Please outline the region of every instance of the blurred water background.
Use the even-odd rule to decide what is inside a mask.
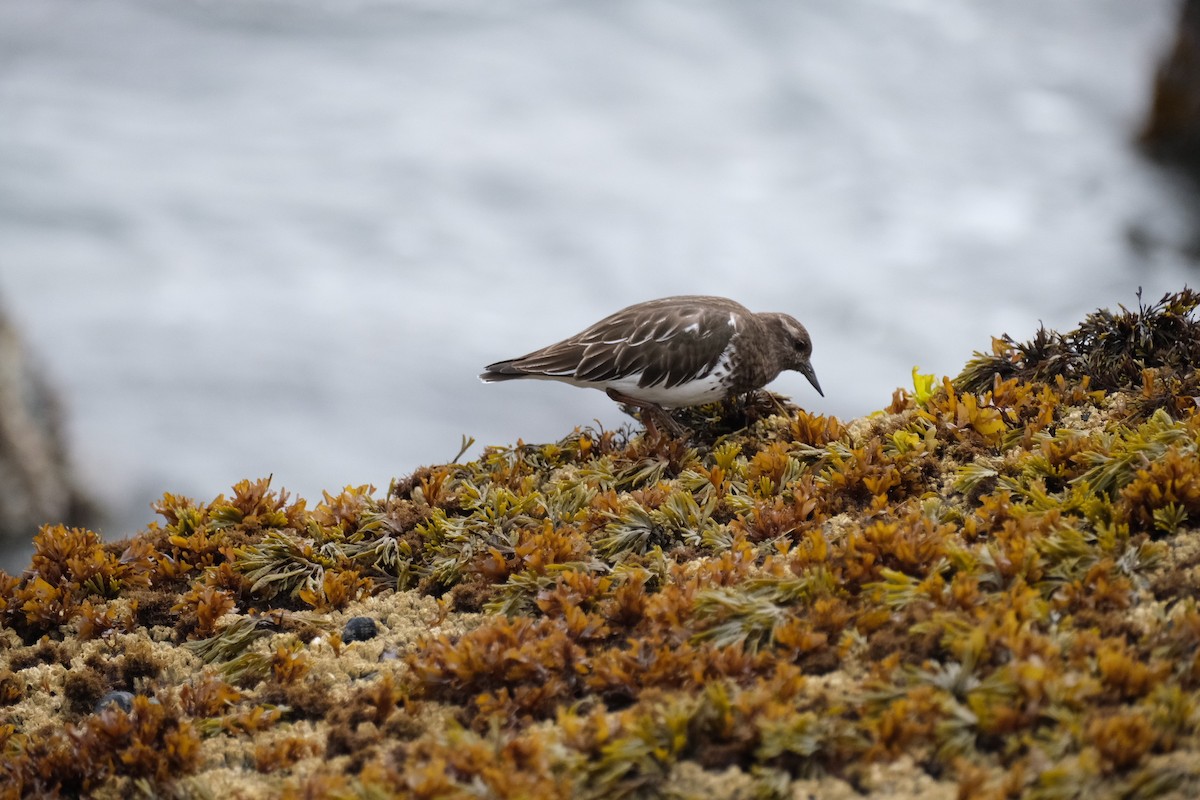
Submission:
[[[65,398],[73,458],[86,490],[107,509],[106,537],[130,535],[155,517],[148,504],[167,490],[207,501],[241,478],[263,476],[314,501],[346,484],[375,484],[456,455],[464,433],[484,444],[556,440],[581,424],[621,425],[626,418],[601,394],[548,383],[479,384],[482,365],[545,345],[631,302],[678,293],[727,294],[758,310],[790,311],[810,327],[824,399],[793,373],[772,385],[813,411],[852,417],[883,407],[914,367],[951,376],[996,333],[1028,338],[1039,324],[1069,330],[1087,311],[1179,289],[1194,275],[1186,251],[1193,219],[1180,191],[1131,147],[1177,8],[1171,0],[1059,0],[689,1],[421,0],[8,0],[0,5],[0,302],[21,328]]]

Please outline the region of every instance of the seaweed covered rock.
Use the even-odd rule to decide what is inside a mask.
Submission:
[[[1021,343],[1006,334],[993,340],[991,354],[977,353],[954,382],[957,388],[972,392],[986,391],[996,381],[1015,377],[1027,382],[1068,381],[1108,392],[1130,391],[1138,417],[1145,417],[1156,408],[1169,407],[1175,416],[1195,410],[1195,399],[1200,393],[1200,323],[1194,318],[1200,294],[1186,288],[1180,292],[1168,294],[1150,306],[1144,304],[1138,291],[1138,308],[1132,311],[1121,305],[1119,313],[1104,309],[1092,313],[1074,330],[1064,335],[1041,327],[1031,341]]]
[[[136,789],[164,794],[550,798],[720,797],[941,798],[1193,797],[1200,793],[1200,425],[1191,396],[1169,393],[1194,378],[1193,352],[1179,336],[1156,338],[1159,329],[1190,332],[1196,303],[1187,291],[1135,312],[1098,313],[1072,334],[1043,333],[1041,350],[1005,339],[956,381],[920,375],[876,415],[848,423],[803,411],[779,399],[691,411],[691,440],[648,440],[625,431],[577,430],[556,443],[488,448],[477,461],[424,468],[379,493],[353,486],[310,507],[261,481],[244,481],[207,504],[166,494],[157,507],[162,520],[122,543],[105,544],[86,529],[44,528],[29,572],[0,580],[0,796],[75,792],[118,798]],[[380,623],[367,640],[344,632],[360,616]],[[113,691],[131,694],[131,709],[97,703]],[[79,743],[80,763],[66,764],[66,742]]]

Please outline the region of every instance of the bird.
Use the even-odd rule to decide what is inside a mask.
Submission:
[[[612,400],[642,410],[648,433],[656,435],[654,417],[678,434],[682,431],[665,410],[707,404],[762,388],[785,370],[799,371],[823,398],[823,393],[811,363],[812,343],[807,329],[791,315],[774,312],[755,313],[733,300],[717,296],[685,295],[658,299],[627,306],[574,335],[522,356],[491,363],[479,376],[484,383],[521,379],[554,380],[605,391]]]

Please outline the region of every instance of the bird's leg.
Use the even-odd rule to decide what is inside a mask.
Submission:
[[[664,426],[673,435],[680,438],[689,432],[673,419],[669,415],[662,407],[655,403],[639,400],[609,387],[605,393],[616,402],[643,410],[643,421],[646,427],[647,435],[656,439],[658,434],[656,420]]]
[[[780,416],[787,417],[791,416],[791,412],[788,409],[783,401],[775,394],[771,392],[763,392],[771,401],[775,405],[776,413]]]

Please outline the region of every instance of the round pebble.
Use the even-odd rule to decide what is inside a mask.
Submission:
[[[134,695],[128,691],[118,690],[108,692],[97,701],[94,707],[94,713],[100,713],[109,707],[114,706],[127,713],[132,710]]]
[[[375,622],[371,617],[357,616],[348,620],[342,632],[342,642],[347,643],[357,641],[366,641],[375,637],[379,631]]]

